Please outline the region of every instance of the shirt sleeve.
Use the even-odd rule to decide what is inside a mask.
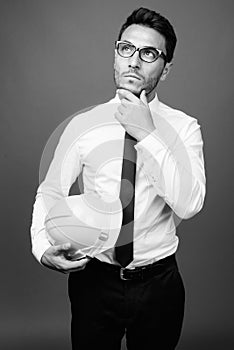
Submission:
[[[174,212],[178,216],[183,219],[187,219],[193,216],[200,211],[203,205],[205,196],[205,174],[203,150],[203,144],[200,126],[195,118],[188,117],[188,120],[182,128],[177,128],[177,130],[168,123],[164,121],[164,125],[156,129],[150,134],[140,141],[135,147],[142,162],[144,171],[149,183],[154,186],[157,195],[161,196]]]
[[[41,258],[44,253],[51,245],[48,239],[44,224],[45,218],[49,211],[55,204],[58,200],[68,195],[72,184],[74,183],[80,173],[82,168],[80,159],[80,155],[77,137],[75,130],[75,126],[73,121],[71,121],[64,131],[55,150],[54,155],[45,178],[41,183],[37,190],[32,216],[31,234],[32,252],[38,261],[41,262]]]

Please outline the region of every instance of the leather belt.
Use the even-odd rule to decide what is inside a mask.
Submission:
[[[124,268],[120,266],[103,262],[95,258],[94,257],[87,266],[91,265],[97,268],[98,271],[105,271],[114,273],[119,275],[120,279],[125,281],[130,280],[145,280],[150,278],[161,272],[169,267],[177,267],[177,263],[175,258],[175,254],[159,260],[151,264],[146,265],[132,269]]]

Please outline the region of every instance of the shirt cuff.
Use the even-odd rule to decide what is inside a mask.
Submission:
[[[40,232],[33,240],[32,243],[32,252],[33,254],[40,264],[42,264],[41,261],[41,259],[46,250],[52,246],[48,240],[45,230],[41,231]]]
[[[157,159],[158,162],[163,159],[163,155],[168,148],[164,142],[161,138],[156,128],[155,130],[144,138],[134,146],[136,150],[142,153],[144,153],[144,158],[148,159],[152,156]]]

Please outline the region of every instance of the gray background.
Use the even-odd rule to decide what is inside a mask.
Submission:
[[[61,350],[70,349],[69,338],[69,323],[70,317],[66,286],[67,276],[42,268],[31,255],[29,234],[32,206],[37,185],[40,159],[45,143],[58,124],[80,109],[105,101],[114,95],[114,86],[112,77],[113,47],[120,26],[133,9],[142,5],[154,9],[169,18],[175,27],[179,40],[173,69],[167,81],[160,86],[159,93],[161,100],[198,118],[202,128],[204,141],[207,177],[207,194],[205,206],[201,213],[179,226],[180,245],[178,253],[178,259],[187,291],[186,311],[183,333],[177,350],[210,349],[234,349],[233,324],[233,209],[232,200],[234,175],[233,170],[233,94],[232,90],[234,49],[233,40],[233,2],[227,0],[219,1],[189,0],[127,1],[120,2],[107,0],[102,1],[44,0],[2,0],[0,4],[1,130],[1,239],[0,338],[0,349],[26,349]]]

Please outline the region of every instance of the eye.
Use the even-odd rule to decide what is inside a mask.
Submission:
[[[152,49],[144,49],[142,53],[145,58],[152,60],[156,58],[157,56],[157,52]]]
[[[127,58],[131,56],[135,49],[135,47],[131,44],[126,42],[122,42],[118,44],[117,48],[117,52],[118,52],[120,56]]]
[[[122,44],[121,47],[121,51],[127,53],[132,51],[132,48],[130,44]]]

